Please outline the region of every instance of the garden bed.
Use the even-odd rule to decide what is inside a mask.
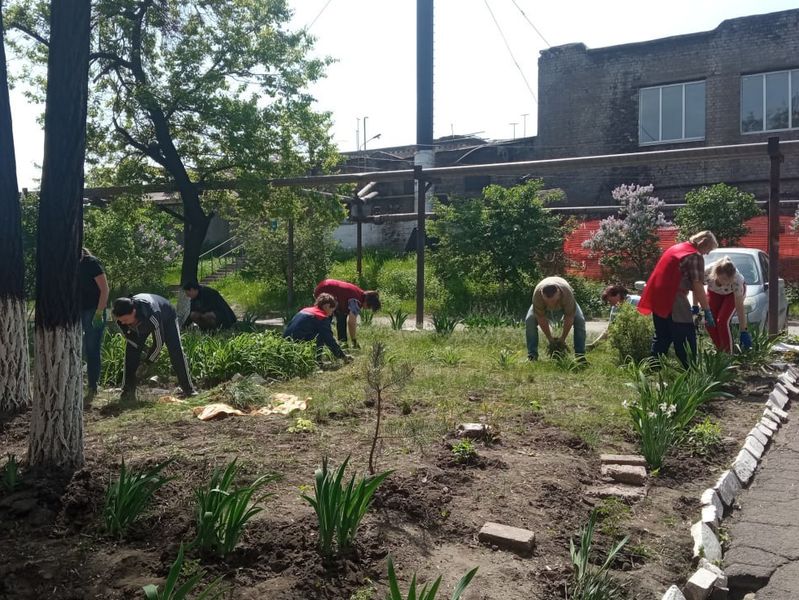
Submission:
[[[364,391],[363,366],[366,350],[347,368],[271,385],[269,390],[311,397],[307,414],[317,429],[305,434],[288,433],[293,416],[236,417],[205,423],[195,418],[186,406],[148,403],[124,412],[104,410],[112,398],[105,392],[86,413],[86,466],[68,482],[25,483],[14,496],[0,495],[0,597],[78,599],[143,598],[142,585],[163,582],[181,542],[191,542],[195,533],[193,488],[219,466],[237,457],[249,481],[266,472],[282,476],[266,488],[273,494],[247,528],[237,549],[227,559],[202,559],[209,579],[223,574],[234,598],[313,599],[383,598],[386,588],[386,557],[390,554],[406,587],[414,571],[425,582],[443,573],[446,598],[458,578],[476,565],[480,568],[464,599],[561,598],[570,575],[569,544],[594,507],[599,509],[597,547],[606,549],[618,537],[630,534],[630,542],[613,565],[630,598],[653,598],[689,573],[691,552],[688,529],[698,513],[698,496],[732,460],[766,396],[758,388],[769,381],[749,380],[732,399],[711,401],[703,411],[721,426],[725,442],[711,457],[702,459],[678,451],[667,458],[659,476],[651,479],[647,498],[631,505],[585,497],[584,489],[600,481],[599,452],[629,453],[637,450],[622,402],[634,393],[608,353],[591,353],[588,370],[569,373],[550,361],[530,364],[509,349],[523,345],[523,333],[517,329],[455,332],[450,338],[373,328],[364,330],[360,341],[385,340],[397,361],[412,361],[416,369],[408,386],[390,395],[377,469],[395,469],[378,492],[350,554],[327,565],[318,557],[315,514],[299,495],[312,492],[314,471],[328,454],[336,465],[349,454],[358,470],[365,469],[376,414]],[[102,532],[102,508],[107,482],[117,473],[122,456],[130,466],[176,459],[166,470],[177,478],[155,495],[155,504],[124,541],[109,540]],[[535,531],[537,544],[531,557],[521,557],[479,544],[476,534],[487,520]],[[483,420],[498,429],[498,440],[488,445],[475,441],[478,459],[464,463],[454,460],[448,436],[459,422]],[[3,451],[23,456],[28,438],[26,414],[2,424]]]

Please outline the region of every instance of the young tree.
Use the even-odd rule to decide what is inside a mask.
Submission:
[[[654,186],[622,185],[613,190],[612,197],[621,205],[617,216],[612,216],[602,220],[598,229],[582,246],[590,250],[592,256],[599,256],[599,263],[615,281],[624,281],[635,278],[647,278],[661,253],[657,232],[658,228],[670,225],[661,210],[664,203],[652,194]]]
[[[17,181],[4,42],[4,31],[2,15],[2,0],[0,0],[0,258],[0,330],[0,412],[15,412],[30,406],[30,399],[27,332],[20,202]]]
[[[721,246],[737,246],[750,229],[745,225],[746,221],[762,213],[756,203],[754,195],[725,184],[721,183],[708,187],[702,187],[688,192],[685,197],[686,206],[677,210],[674,221],[679,226],[679,238],[685,240],[694,234],[704,230],[712,230]]]
[[[28,456],[31,465],[38,467],[74,469],[83,464],[83,428],[81,350],[81,330],[77,284],[82,234],[82,200],[83,196],[90,20],[90,0],[52,0],[51,8],[44,152],[38,224],[34,393]]]
[[[306,31],[292,32],[285,27],[291,16],[286,0],[129,0],[97,0],[94,5],[91,63],[92,94],[89,111],[89,162],[118,165],[111,185],[173,182],[182,200],[183,214],[170,213],[184,223],[184,253],[181,274],[182,280],[196,279],[199,256],[212,214],[201,200],[201,184],[209,180],[246,179],[257,181],[274,176],[303,174],[312,169],[322,169],[334,154],[328,133],[329,116],[311,110],[312,99],[303,87],[321,77],[327,61],[307,58],[313,40]],[[13,0],[13,26],[24,35],[29,56],[36,59],[49,36],[38,0]]]

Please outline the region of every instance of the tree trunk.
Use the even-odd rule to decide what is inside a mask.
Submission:
[[[202,210],[197,189],[194,184],[180,185],[180,192],[184,209],[184,249],[181,270],[181,283],[197,280],[199,259],[208,229],[210,220]]]
[[[13,140],[12,125],[4,44],[4,29],[2,17],[2,0],[0,0],[0,258],[0,330],[0,412],[16,412],[30,407],[30,388],[24,284],[24,267],[22,243],[21,217]]]
[[[34,378],[34,396],[28,457],[31,467],[75,469],[83,464],[83,431],[81,341],[77,280],[82,238],[82,196],[84,177],[88,75],[90,0],[51,0],[51,6],[44,152],[38,224],[36,310],[36,362]]]

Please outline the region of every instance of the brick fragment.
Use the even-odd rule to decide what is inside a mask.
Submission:
[[[732,465],[732,470],[738,478],[742,484],[747,484],[754,474],[758,464],[756,459],[743,448],[738,454]]]
[[[647,478],[647,473],[645,467],[641,466],[608,464],[601,467],[601,475],[609,477],[615,481],[621,483],[633,485],[645,485]]]
[[[614,497],[624,500],[640,500],[647,496],[647,488],[636,486],[617,484],[619,485],[605,485],[589,487],[586,491],[587,496],[602,498]]]
[[[629,465],[646,467],[647,463],[644,457],[639,455],[630,455],[608,454],[601,454],[600,459],[602,464],[608,464]]]
[[[714,488],[725,505],[726,506],[731,506],[737,494],[741,489],[741,484],[736,475],[730,469],[721,474]]]
[[[703,493],[700,499],[702,506],[711,505],[715,507],[719,518],[722,517],[724,510],[724,505],[721,499],[714,489],[708,488]]]
[[[748,435],[745,441],[743,449],[750,453],[755,459],[760,460],[765,450],[765,446],[758,439],[752,435]]]
[[[492,522],[486,522],[479,532],[478,537],[479,541],[485,544],[495,545],[503,549],[524,555],[530,554],[533,549],[535,541],[535,534],[531,531],[519,528]]]
[[[715,534],[709,526],[700,521],[691,526],[691,534],[694,541],[693,552],[693,557],[698,560],[700,558],[705,558],[710,561],[720,561],[722,558],[722,552],[720,544]]]

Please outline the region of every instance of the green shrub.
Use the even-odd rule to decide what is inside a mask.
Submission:
[[[224,469],[215,470],[208,485],[197,489],[195,495],[197,502],[197,537],[193,544],[203,551],[212,552],[221,557],[228,555],[236,546],[246,524],[251,518],[263,510],[258,504],[265,496],[249,505],[252,497],[267,483],[277,478],[272,475],[261,476],[248,486],[234,487],[234,481],[238,471],[237,460],[233,459]]]
[[[473,462],[478,456],[476,449],[472,441],[467,439],[463,439],[454,444],[451,449],[453,455],[456,462],[460,464],[467,464]]]
[[[184,569],[184,547],[181,543],[176,559],[170,568],[163,590],[160,590],[158,586],[151,584],[144,586],[145,600],[187,600],[190,596],[196,600],[215,600],[222,597],[224,591],[220,589],[221,576],[215,580],[201,591],[197,589],[205,573],[204,569],[194,569],[179,587],[178,582]]]
[[[393,471],[387,471],[378,475],[363,477],[357,481],[354,474],[345,487],[343,483],[344,473],[349,462],[348,456],[335,472],[328,469],[328,460],[325,456],[321,468],[315,471],[314,497],[303,494],[302,498],[312,506],[318,518],[320,551],[324,558],[332,558],[334,550],[340,554],[349,551],[361,521],[372,502],[375,491]]]
[[[111,535],[121,538],[125,535],[130,527],[151,502],[154,495],[162,486],[175,477],[164,477],[161,473],[165,467],[171,464],[172,460],[168,460],[146,470],[129,470],[126,466],[123,458],[120,470],[119,477],[111,482],[107,489],[104,510],[105,529]]]
[[[689,191],[685,197],[686,205],[676,211],[675,222],[679,228],[679,238],[684,241],[694,234],[704,230],[712,230],[721,247],[738,246],[742,237],[748,233],[746,221],[764,212],[757,206],[754,195],[725,184],[721,183],[708,187],[703,187]]]
[[[11,453],[7,453],[7,460],[0,475],[0,485],[8,492],[13,492],[18,486],[20,482],[19,465],[15,455]]]
[[[445,336],[450,335],[453,333],[456,327],[460,322],[459,318],[445,314],[437,313],[433,313],[432,318],[433,325],[437,334]]]
[[[403,595],[400,590],[391,555],[388,558],[388,573],[389,591],[388,600],[436,600],[439,587],[441,583],[441,575],[431,584],[427,583],[417,592],[416,574],[414,573],[407,595]],[[459,600],[478,570],[477,566],[463,576],[456,585],[450,600]]]
[[[683,445],[691,455],[707,458],[715,455],[722,445],[722,432],[721,428],[718,424],[711,421],[709,417],[706,417],[703,422],[693,426],[687,433],[683,440]]]
[[[204,385],[213,385],[229,379],[237,373],[243,375],[257,374],[264,378],[287,379],[308,375],[316,369],[315,356],[315,343],[299,343],[282,338],[280,334],[273,332],[207,335],[202,333],[193,333],[182,336],[183,344],[192,378]],[[125,341],[123,336],[107,334],[102,351],[103,358],[101,384],[108,386],[117,386],[121,384],[124,370]],[[154,374],[168,376],[172,373],[168,352],[164,350],[151,368]]]
[[[626,537],[611,547],[605,560],[599,567],[592,563],[591,558],[593,547],[593,537],[597,519],[597,513],[593,510],[587,524],[581,528],[579,535],[579,547],[575,546],[574,540],[570,538],[570,556],[573,568],[573,576],[567,587],[567,597],[571,600],[620,600],[626,597],[624,590],[614,580],[609,571],[614,559],[628,541]]]
[[[606,314],[608,310],[602,301],[601,295],[606,287],[604,283],[579,276],[570,275],[565,277],[572,288],[576,301],[579,305],[586,319],[592,319]]]
[[[616,351],[620,365],[630,361],[637,364],[651,355],[651,346],[654,329],[652,319],[639,313],[635,307],[626,302],[620,306],[615,318],[609,327],[609,344]]]

